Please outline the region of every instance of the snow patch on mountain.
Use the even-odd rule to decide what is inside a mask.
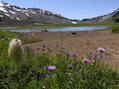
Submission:
[[[18,9],[14,7],[12,8],[17,11],[23,11],[20,9]]]
[[[5,15],[11,18],[12,20],[13,18],[13,17],[6,13],[5,14]]]
[[[31,17],[27,12],[26,14],[27,16],[31,18]]]
[[[4,7],[0,7],[0,11],[2,11],[7,13],[7,9],[6,11]]]
[[[0,15],[0,17],[5,17],[2,15]]]
[[[9,10],[10,13],[15,14],[16,14],[16,12]]]
[[[0,6],[4,6],[3,2],[1,0],[0,2]]]
[[[18,20],[22,20],[21,19],[17,17],[16,19]]]

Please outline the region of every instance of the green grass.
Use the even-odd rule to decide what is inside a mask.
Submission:
[[[0,29],[0,54],[1,58],[0,56],[1,59],[0,60],[3,61],[3,57],[6,57],[8,46],[9,43],[12,38],[18,38],[24,43],[22,44],[31,43],[42,41],[41,39],[33,38],[24,38],[20,36],[21,34],[21,33],[6,31],[1,31]],[[0,63],[1,65],[2,63],[3,62]],[[6,60],[7,60],[7,59],[6,58]]]
[[[5,31],[0,30],[0,40],[3,40],[8,41],[13,38],[19,38],[24,44],[27,43],[32,43],[42,41],[41,39],[35,38],[24,38],[20,36],[22,33],[15,32]]]
[[[109,30],[113,32],[113,30],[119,28],[119,24],[113,24],[111,25],[112,24],[106,26],[110,26],[104,29],[95,29],[95,31],[98,31]]]
[[[112,29],[112,33],[119,33],[119,25],[117,26],[116,26]]]
[[[64,53],[60,53],[55,56],[51,56],[52,52],[44,47],[43,46],[43,50],[39,50],[38,48],[37,52],[42,51],[42,54],[34,54],[32,49],[26,50],[29,48],[24,48],[25,51],[24,56],[24,62],[20,70],[18,70],[16,64],[9,60],[8,56],[7,55],[7,51],[9,42],[8,38],[19,37],[18,33],[12,33],[12,35],[11,36],[11,32],[4,32],[3,33],[5,34],[0,37],[1,38],[0,47],[0,89],[118,89],[119,87],[119,75],[114,71],[110,68],[103,64],[101,64],[100,60],[102,60],[102,58],[97,59],[99,60],[93,60],[95,61],[90,60],[91,63],[87,65],[84,65],[82,62],[83,59],[81,59],[73,55],[67,55]],[[48,71],[47,66],[51,66],[49,65],[57,67],[53,70],[49,70]],[[2,33],[2,30],[1,32],[0,33]]]

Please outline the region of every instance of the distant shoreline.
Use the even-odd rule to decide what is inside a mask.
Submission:
[[[70,32],[75,31],[92,31],[96,29],[104,29],[108,27],[109,26],[82,26],[78,27],[41,27],[27,28],[23,28],[11,27],[1,28],[1,30],[13,30],[13,32],[18,32],[16,31],[21,32],[40,32],[44,31],[49,32],[63,32],[72,31]]]

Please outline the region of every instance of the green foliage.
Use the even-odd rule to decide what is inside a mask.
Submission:
[[[0,29],[0,63],[1,65],[6,64],[7,64],[5,61],[6,59],[8,62],[7,54],[8,50],[8,46],[11,39],[14,38],[18,38],[24,43],[22,44],[31,43],[37,42],[42,40],[41,39],[33,38],[24,38],[20,37],[20,35],[21,33],[12,32],[8,31],[1,31]],[[4,62],[3,60],[4,59]]]
[[[50,56],[51,52],[47,51],[42,53],[43,54],[36,54],[38,55],[33,54],[33,50],[32,49],[28,50],[24,49],[26,50],[24,56],[24,63],[20,71],[17,71],[16,65],[14,64],[10,61],[4,59],[4,56],[2,60],[6,62],[6,64],[2,64],[0,67],[1,71],[2,70],[0,74],[1,82],[1,88],[12,89],[43,89],[41,88],[50,89],[117,89],[119,86],[119,76],[116,72],[111,69],[108,68],[104,65],[100,63],[100,60],[97,60],[93,62],[90,59],[91,63],[88,65],[84,65],[81,61],[83,60],[81,59],[76,58],[74,62],[73,58],[74,59],[72,56],[64,56],[64,54],[55,56]],[[56,67],[57,68],[53,70],[49,70],[48,71],[47,66],[50,66],[51,65]]]
[[[113,28],[112,33],[119,33],[119,26],[117,26]]]
[[[43,40],[36,38],[20,38],[23,43],[24,44],[29,43],[33,43],[38,42]]]
[[[117,18],[113,21],[116,23],[119,23],[119,18]]]
[[[24,55],[24,62],[19,72],[15,64],[8,59],[7,54],[7,50],[9,42],[9,37],[12,38],[12,37],[16,36],[19,37],[19,35],[15,33],[12,34],[12,35],[8,33],[4,33],[6,36],[3,35],[0,40],[0,80],[0,88],[3,89],[43,89],[41,88],[48,89],[118,89],[119,85],[119,76],[116,72],[111,69],[108,68],[104,65],[100,63],[100,60],[97,60],[93,62],[94,61],[90,60],[92,62],[88,65],[84,65],[82,62],[82,59],[76,58],[75,56],[75,61],[73,56],[69,55],[66,56],[64,53],[58,54],[55,56],[51,56],[52,51],[48,50],[42,51],[42,54],[37,54],[37,55],[32,52],[35,51],[31,49],[28,47],[23,49],[25,50]],[[49,70],[47,67],[47,66],[51,66],[49,65],[57,67],[53,70]],[[25,38],[21,38],[21,40],[23,39]],[[41,50],[36,50],[39,51]]]

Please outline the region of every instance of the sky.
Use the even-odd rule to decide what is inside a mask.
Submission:
[[[99,16],[105,15],[110,13],[114,11],[119,8],[119,0],[1,0],[12,5],[14,5],[18,6],[22,8],[33,8],[33,7],[42,9],[51,11],[51,12],[62,15],[63,16],[70,19],[74,19],[81,20],[85,18],[93,18]]]

